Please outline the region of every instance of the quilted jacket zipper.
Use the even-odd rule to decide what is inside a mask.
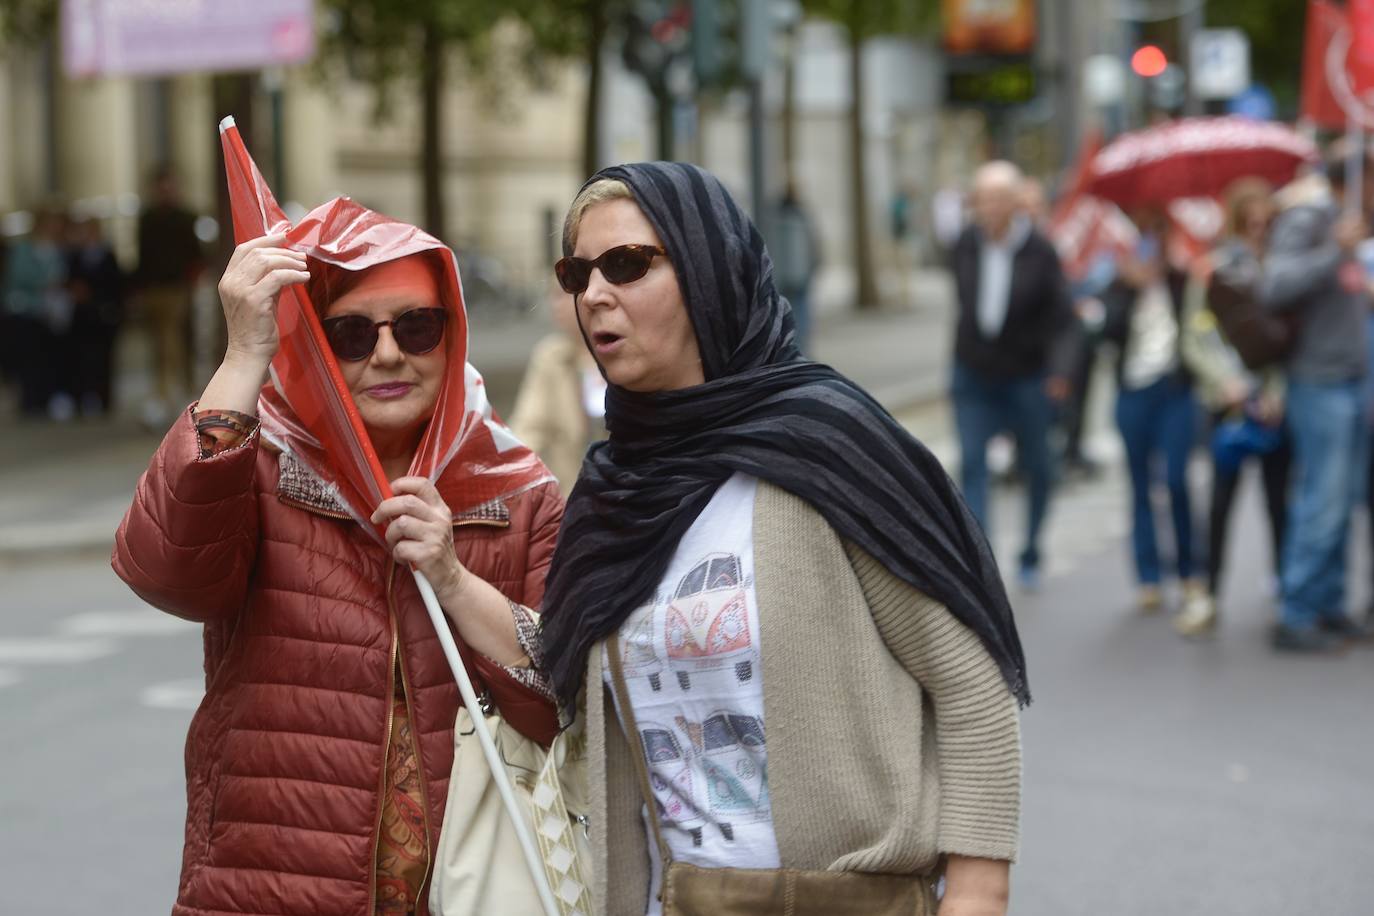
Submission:
[[[386,703],[386,727],[383,748],[382,761],[371,855],[369,862],[370,871],[368,915],[375,913],[377,890],[377,855],[379,850],[382,814],[384,809],[387,778],[387,765],[394,715],[395,674],[397,663],[399,637],[396,617],[391,612],[391,594],[395,565],[394,561],[389,564],[386,587],[391,635],[387,680]]]
[[[427,911],[427,905],[423,900],[432,865],[435,846],[431,843],[430,808],[427,787],[427,781],[418,736],[417,720],[413,714],[414,708],[410,684],[406,672],[406,665],[403,653],[399,657],[399,665],[403,691],[405,695],[407,705],[411,712],[411,721],[410,737],[416,760],[416,767],[421,796],[426,852],[426,866],[419,888],[422,900],[416,900],[416,913],[420,912],[422,905]],[[388,603],[394,626],[397,616],[392,592],[388,588]]]

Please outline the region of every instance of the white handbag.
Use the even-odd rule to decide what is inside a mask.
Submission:
[[[460,708],[455,724],[455,755],[429,899],[432,916],[545,916],[517,837],[479,745],[467,708]],[[593,916],[590,889],[590,847],[588,835],[584,716],[558,735],[548,751],[518,732],[497,714],[485,718],[532,833],[536,836],[548,881],[562,916]]]

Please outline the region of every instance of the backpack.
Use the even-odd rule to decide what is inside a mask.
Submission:
[[[1216,318],[1223,336],[1236,351],[1247,368],[1253,371],[1261,370],[1282,361],[1292,349],[1297,337],[1297,315],[1291,312],[1280,312],[1267,309],[1257,300],[1258,266],[1250,257],[1232,257],[1221,259],[1212,273],[1207,290],[1208,306]]]

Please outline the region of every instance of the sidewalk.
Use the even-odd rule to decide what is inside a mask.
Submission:
[[[19,420],[0,415],[0,567],[71,556],[109,554],[115,529],[128,506],[136,483],[162,436],[148,431],[130,415],[101,420],[77,420],[63,424]],[[868,312],[822,313],[816,319],[813,344],[817,361],[828,363],[860,384],[893,412],[944,396],[951,335],[952,289],[943,273],[920,274],[912,285],[918,293],[907,307]],[[525,321],[472,329],[472,362],[481,370],[497,412],[509,412],[530,348],[548,329],[541,316]],[[123,388],[140,388],[137,378]]]

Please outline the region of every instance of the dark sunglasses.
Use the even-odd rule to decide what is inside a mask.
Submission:
[[[338,358],[348,361],[359,361],[371,355],[377,345],[380,327],[389,326],[398,347],[410,355],[420,355],[430,352],[442,341],[448,312],[442,308],[417,308],[405,312],[393,319],[374,322],[368,317],[360,315],[347,315],[324,319],[322,325],[331,348]]]
[[[593,269],[600,269],[607,282],[618,285],[630,283],[642,278],[649,270],[655,256],[666,256],[666,252],[658,246],[635,244],[628,244],[609,248],[594,260],[570,256],[562,258],[554,265],[556,276],[563,290],[574,295],[584,293],[588,286]]]

